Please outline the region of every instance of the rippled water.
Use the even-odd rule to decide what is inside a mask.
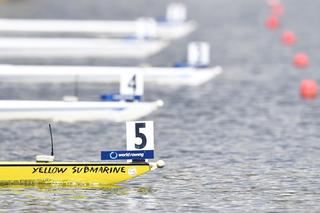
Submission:
[[[176,60],[183,59],[186,44],[188,40],[208,40],[212,47],[212,62],[223,66],[225,72],[219,77],[200,87],[170,88],[146,85],[146,99],[151,100],[161,98],[166,102],[164,107],[146,118],[156,122],[156,138],[157,158],[165,160],[168,165],[163,169],[152,172],[114,188],[65,188],[41,186],[34,188],[24,188],[20,186],[0,188],[1,209],[5,211],[42,211],[46,210],[138,212],[143,211],[173,212],[319,212],[320,188],[319,100],[311,101],[300,100],[298,93],[299,84],[302,79],[312,77],[318,79],[320,60],[317,60],[320,44],[318,36],[319,16],[319,2],[308,0],[303,1],[291,0],[283,1],[286,7],[286,13],[283,19],[284,28],[292,28],[297,34],[300,42],[294,47],[283,47],[279,41],[280,31],[272,32],[266,30],[263,25],[264,19],[268,13],[265,1],[249,0],[244,1],[224,0],[186,0],[190,17],[199,22],[199,29],[187,38],[173,42],[171,46],[160,54],[150,58],[147,62],[157,65],[170,65]],[[0,7],[0,15],[4,17],[89,18],[133,18],[143,15],[161,15],[169,1],[136,0],[128,6],[128,1],[75,0],[71,1],[27,0],[29,1],[9,1]],[[121,123],[89,122],[87,123],[54,123],[54,132],[56,157],[61,160],[99,160],[100,150],[125,148],[125,125]],[[49,153],[47,122],[22,121],[24,122],[0,122],[0,160],[32,160],[37,153]],[[0,98],[51,99],[61,98],[65,94],[72,94],[73,86],[68,84],[18,85],[4,83],[0,84]],[[80,92],[82,99],[93,100],[103,91],[117,90],[117,85],[102,85],[82,84]],[[298,50],[307,51],[312,61],[311,68],[302,71],[294,69],[290,64],[293,53]],[[42,61],[36,63],[105,64],[138,64],[142,61],[126,60],[113,61],[107,60],[88,60],[86,61]],[[34,63],[37,61],[13,61],[17,63]]]

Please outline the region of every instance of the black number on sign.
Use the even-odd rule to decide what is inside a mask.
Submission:
[[[199,44],[196,45],[197,51],[197,55],[196,64],[199,65],[201,64],[201,57],[202,59],[201,55],[202,57],[201,45]]]
[[[135,144],[135,148],[138,149],[142,149],[146,146],[147,142],[147,138],[146,138],[145,134],[144,134],[140,132],[140,128],[145,128],[146,124],[145,126],[145,123],[136,123],[135,126],[135,133],[136,137],[141,139],[141,141],[142,141],[140,145]]]
[[[133,89],[134,93],[136,90],[136,75],[134,75],[130,81],[129,80],[128,87]]]

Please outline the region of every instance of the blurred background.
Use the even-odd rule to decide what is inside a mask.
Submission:
[[[318,29],[320,20],[318,10],[320,2],[309,0],[282,0],[285,9],[279,29],[270,30],[265,27],[265,20],[269,14],[269,9],[266,1],[246,0],[184,0],[188,10],[188,19],[198,22],[197,30],[185,38],[174,41],[162,52],[144,60],[110,59],[63,60],[1,59],[0,63],[25,64],[135,66],[146,64],[157,66],[169,66],[186,58],[186,48],[189,41],[208,41],[211,47],[211,65],[222,65],[224,73],[203,86],[196,87],[169,87],[146,85],[145,92],[146,100],[164,99],[165,107],[143,119],[155,121],[156,155],[167,163],[165,168],[127,182],[118,188],[106,189],[19,188],[0,187],[1,209],[16,211],[119,211],[192,212],[318,212],[320,195],[319,172],[320,167],[319,150],[319,100],[302,100],[299,95],[299,83],[306,78],[318,80],[320,63]],[[0,18],[129,20],[144,16],[156,17],[163,16],[169,1],[143,0],[71,0],[67,1],[39,0],[7,0],[0,3]],[[125,148],[125,123],[99,122],[82,122],[78,123],[53,123],[56,154],[57,160],[99,160],[100,150]],[[49,153],[49,136],[46,122],[26,121],[0,122],[0,160],[33,160],[37,153]],[[60,99],[64,95],[72,93],[74,85],[66,84],[15,84],[0,81],[0,99]],[[103,91],[118,90],[118,84],[80,84],[80,98],[84,100],[96,100]],[[292,66],[292,56],[299,51],[307,52],[311,62],[308,68],[299,70]],[[299,39],[295,46],[284,46],[279,40],[284,29],[293,29]]]

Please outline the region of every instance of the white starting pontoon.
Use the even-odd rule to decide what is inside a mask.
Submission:
[[[188,65],[192,66],[180,67],[105,67],[83,66],[50,66],[0,65],[0,80],[4,81],[19,82],[32,82],[30,83],[53,82],[95,82],[104,83],[119,82],[120,76],[130,71],[143,74],[145,82],[167,85],[179,86],[183,85],[196,86],[206,82],[210,80],[222,72],[222,68],[220,66],[212,67],[207,67],[209,62],[208,45],[201,42],[189,44]],[[201,53],[201,48],[203,49]]]
[[[42,101],[34,100],[36,101],[26,100],[27,101],[19,100],[0,100],[0,120],[51,120],[57,122],[68,122],[85,121],[102,120],[118,122],[138,119],[151,113],[163,104],[162,101],[148,102],[127,102],[123,101],[115,102],[99,102],[77,101]]]
[[[196,26],[195,22],[191,21],[186,21],[186,9],[183,4],[173,3],[168,6],[165,20],[161,21],[156,21],[152,18],[140,18],[134,21],[116,21],[94,20],[52,20],[20,19],[0,19],[0,33],[24,33],[22,34],[31,33],[33,34],[38,33],[52,33],[75,34],[92,34],[116,37],[132,36],[143,37],[153,37],[161,39],[176,39],[185,36],[194,30]]]
[[[63,83],[80,81],[78,82],[87,82],[110,83],[119,82],[120,77],[123,73],[127,73],[128,71],[141,72],[145,77],[145,82],[150,83],[155,83],[165,85],[181,86],[182,85],[196,86],[206,82],[213,78],[222,72],[222,68],[220,66],[199,69],[190,67],[182,68],[145,67],[107,67],[77,66],[30,66],[8,65],[0,65],[0,81],[21,82],[41,83],[44,82],[59,82]]]
[[[124,39],[108,39],[86,38],[12,38],[0,37],[0,58],[52,58],[50,57],[75,58],[102,57],[109,58],[144,58],[149,56],[155,54],[167,46],[167,42],[156,40]]]
[[[119,122],[123,121],[134,120],[145,116],[151,113],[164,104],[161,100],[150,102],[140,102],[143,92],[143,77],[141,74],[132,72],[122,76],[120,87],[120,95],[115,95],[116,99],[111,95],[106,95],[105,101],[101,101],[97,102],[93,101],[78,101],[76,98],[70,99],[70,97],[64,101],[32,100],[0,100],[0,120],[23,120],[27,119],[36,120],[49,120],[65,122],[103,120]]]

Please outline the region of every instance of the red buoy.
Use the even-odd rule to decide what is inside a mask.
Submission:
[[[317,94],[318,86],[317,87],[317,82],[315,80],[305,79],[307,80],[303,80],[300,85],[300,94],[302,98],[308,99],[312,99],[316,98]]]
[[[291,31],[285,31],[282,33],[281,40],[282,42],[287,45],[292,45],[296,43],[296,38],[295,34]]]
[[[307,54],[303,53],[298,53],[294,56],[293,63],[294,65],[299,68],[306,68],[309,64],[309,60]]]
[[[279,0],[267,0],[267,4],[270,6],[272,6],[276,5],[280,3]]]
[[[284,14],[284,6],[280,3],[276,3],[278,4],[275,4],[271,6],[272,14],[276,16],[280,16]]]
[[[273,30],[278,28],[280,24],[279,18],[275,16],[272,15],[267,18],[265,23],[267,27],[268,28]]]

